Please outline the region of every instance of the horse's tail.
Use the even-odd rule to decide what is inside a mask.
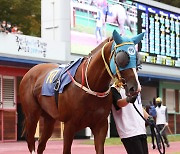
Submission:
[[[26,120],[24,118],[22,125],[23,128],[21,129],[23,130],[21,136],[22,137],[26,137]]]

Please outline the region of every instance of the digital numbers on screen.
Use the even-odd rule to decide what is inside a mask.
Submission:
[[[171,66],[180,67],[180,14],[169,12],[168,11],[138,3],[137,5],[137,9],[138,25],[138,33],[145,32],[146,32],[146,35],[139,47],[139,51],[143,56],[143,58],[144,62],[158,64]]]

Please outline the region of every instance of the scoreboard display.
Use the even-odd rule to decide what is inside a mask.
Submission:
[[[136,3],[137,9],[137,31],[138,33],[145,32],[146,34],[140,45],[139,44],[138,49],[143,58],[143,61],[147,63],[158,64],[175,67],[180,67],[180,14],[171,12],[144,4],[140,3]]]

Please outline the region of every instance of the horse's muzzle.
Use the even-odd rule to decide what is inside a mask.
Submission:
[[[126,96],[133,96],[138,95],[139,92],[141,92],[141,86],[139,85],[136,87],[131,87],[129,90],[127,86],[124,87],[126,91]]]

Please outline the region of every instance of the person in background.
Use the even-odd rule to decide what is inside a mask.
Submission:
[[[150,101],[148,106],[146,108],[146,112],[153,117],[154,121],[156,120],[157,113],[156,112],[156,108],[154,104],[156,104],[154,102],[154,98],[153,97],[153,102],[151,101]],[[156,147],[154,143],[155,133],[154,135],[153,130],[154,128],[150,126],[151,132],[151,136],[152,148],[155,149]]]
[[[122,87],[118,86],[118,84],[113,84],[111,88],[113,99],[112,111],[117,130],[117,131],[126,150],[128,154],[148,154],[147,136],[146,133],[145,122],[135,109],[133,105],[133,103],[134,103],[139,112],[149,121],[154,122],[153,118],[143,109],[141,101],[141,97],[139,93],[138,95],[132,97],[128,96],[125,95],[125,89]]]
[[[11,23],[9,22],[7,22],[7,26],[6,31],[7,32],[11,33]]]
[[[12,33],[15,34],[23,34],[23,32],[19,30],[19,29],[16,24],[15,24],[12,29]]]
[[[163,105],[162,104],[162,100],[159,96],[157,99],[156,97],[156,105],[157,103],[156,112],[157,113],[156,120],[156,124],[160,132],[163,137],[164,141],[168,148],[170,146],[166,133],[166,128],[168,125],[168,118],[167,107]],[[158,137],[158,144],[159,148],[161,148],[160,139],[159,135]]]
[[[2,32],[6,32],[6,27],[7,29],[6,25],[6,21],[4,19],[3,22],[2,21],[1,26]]]
[[[103,25],[102,12],[100,8],[98,8],[97,15],[96,17],[95,15],[96,21],[96,30],[95,28],[96,41],[97,43],[101,43],[102,39],[102,29]]]
[[[156,115],[156,110],[154,104],[150,101],[149,111],[149,115],[151,115],[154,119],[155,120],[157,113]]]
[[[0,32],[4,31],[3,30],[2,26],[1,28],[2,23],[0,20]]]
[[[156,97],[154,97],[152,102],[155,107],[157,106],[156,103]]]
[[[16,24],[15,24],[12,29],[12,33],[17,34],[18,30],[18,28]]]

